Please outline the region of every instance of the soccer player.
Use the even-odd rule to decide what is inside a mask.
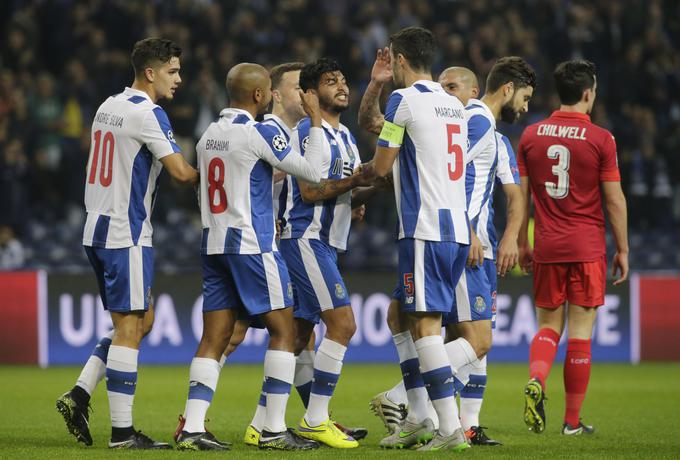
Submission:
[[[542,433],[546,425],[544,407],[546,383],[566,321],[568,333],[564,373],[566,408],[562,433],[566,435],[593,434],[594,428],[581,422],[580,413],[589,381],[591,364],[591,338],[597,307],[603,305],[606,282],[605,222],[602,210],[603,196],[616,245],[616,251],[612,263],[612,275],[617,277],[613,285],[624,283],[628,275],[627,213],[625,199],[621,187],[614,139],[610,132],[591,123],[589,115],[595,101],[597,88],[596,69],[593,63],[582,60],[571,60],[558,65],[554,73],[554,79],[561,106],[549,118],[527,127],[521,138],[518,154],[522,190],[528,202],[533,193],[535,208],[535,247],[532,254],[527,235],[528,212],[520,235],[520,263],[525,270],[533,272],[533,287],[539,330],[531,342],[529,361],[530,380],[525,387],[525,421],[531,431]]]
[[[283,218],[285,224],[282,230],[280,249],[288,267],[296,290],[298,304],[295,313],[298,334],[296,351],[301,351],[308,343],[315,324],[322,320],[326,326],[326,333],[314,357],[314,368],[307,409],[297,429],[301,436],[338,448],[354,448],[359,442],[342,431],[330,420],[328,408],[329,402],[339,378],[347,346],[356,329],[355,321],[347,290],[337,265],[337,252],[346,250],[353,205],[358,206],[358,200],[352,201],[352,190],[359,185],[369,185],[347,181],[361,162],[355,139],[347,128],[340,123],[340,114],[349,107],[349,89],[337,62],[324,58],[305,66],[300,72],[300,86],[303,91],[310,91],[318,95],[322,118],[323,133],[321,154],[312,161],[316,169],[323,177],[340,181],[330,187],[311,187],[293,177],[288,178],[288,199]],[[310,138],[310,118],[301,121],[293,134],[292,142],[306,157]]]
[[[399,270],[403,312],[407,312],[410,331],[403,329],[405,321],[399,321],[403,332],[394,335],[410,403],[416,401],[421,408],[410,412],[400,431],[381,441],[383,447],[409,446],[430,439],[420,450],[463,450],[469,447],[459,421],[454,392],[452,368],[441,336],[442,314],[449,313],[454,303],[454,290],[466,263],[470,239],[465,190],[465,161],[467,138],[466,112],[460,100],[447,94],[439,83],[433,83],[430,70],[436,50],[435,39],[430,31],[416,27],[408,27],[391,36],[389,53],[393,80],[397,88],[389,97],[374,159],[370,166],[378,177],[386,177],[392,170],[399,221]],[[426,406],[429,395],[439,420],[439,428],[433,436],[433,423],[427,416]]]
[[[92,444],[88,423],[88,410],[90,397],[98,382],[106,375],[112,430],[109,448],[146,449],[170,449],[170,444],[154,441],[132,427],[132,408],[137,379],[137,358],[141,340],[151,329],[153,322],[153,308],[151,302],[151,287],[153,279],[153,259],[151,213],[157,190],[157,179],[164,166],[176,181],[186,184],[197,184],[198,172],[186,162],[174,140],[171,126],[166,113],[156,102],[161,99],[172,99],[181,79],[179,74],[181,50],[173,41],[157,38],[148,38],[135,43],[131,57],[135,78],[132,86],[106,100],[97,110],[92,127],[92,144],[87,165],[88,177],[85,187],[85,202],[87,213],[83,242],[87,256],[95,272],[103,305],[111,314],[113,330],[100,340],[72,389],[57,400],[57,408],[64,418],[69,432],[86,445]]]

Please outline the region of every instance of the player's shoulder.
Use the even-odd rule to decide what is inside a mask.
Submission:
[[[296,132],[301,135],[307,133],[308,133],[311,128],[311,119],[308,117],[304,117],[298,122],[294,128],[294,133]]]

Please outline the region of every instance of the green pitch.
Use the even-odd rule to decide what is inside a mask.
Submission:
[[[481,419],[490,436],[503,442],[501,447],[475,447],[461,455],[470,458],[636,458],[680,458],[680,363],[669,364],[617,365],[595,364],[583,413],[584,420],[596,426],[595,436],[567,438],[560,435],[564,405],[561,367],[556,366],[548,383],[547,428],[545,433],[536,435],[527,431],[522,418],[523,404],[522,389],[527,377],[526,365],[490,364],[489,381]],[[52,368],[47,370],[17,367],[0,367],[0,458],[66,459],[79,458],[214,458],[222,454],[166,451],[162,452],[112,452],[105,447],[110,433],[105,386],[100,384],[92,401],[91,429],[95,444],[89,448],[77,443],[68,433],[61,417],[54,408],[55,399],[71,387],[80,369],[75,368]],[[382,424],[368,409],[368,402],[377,393],[390,387],[399,376],[397,365],[345,365],[331,408],[334,418],[346,425],[368,427],[369,435],[359,448],[348,451],[325,449],[310,453],[261,452],[241,444],[242,436],[258,400],[262,375],[262,367],[226,365],[210,411],[208,427],[221,439],[234,442],[233,451],[223,455],[234,458],[272,458],[294,457],[340,459],[451,457],[453,453],[424,453],[384,451],[376,447],[384,432]],[[158,440],[170,441],[178,415],[183,409],[187,390],[188,366],[182,367],[162,367],[144,366],[140,369],[134,413],[135,426]],[[304,412],[297,394],[293,394],[288,407],[288,425],[293,427]]]

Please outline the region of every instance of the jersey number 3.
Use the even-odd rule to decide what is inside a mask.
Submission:
[[[455,181],[461,178],[463,173],[463,149],[461,145],[455,144],[453,140],[455,134],[460,134],[461,130],[460,125],[454,124],[446,124],[447,134],[447,138],[448,154],[453,155],[453,156],[448,163],[448,176],[451,181]]]
[[[215,214],[219,214],[225,211],[228,205],[226,193],[224,188],[225,170],[224,162],[220,158],[216,157],[209,162],[208,169],[208,197],[211,213]]]
[[[546,191],[549,196],[555,199],[563,199],[569,194],[569,174],[568,172],[570,164],[570,152],[564,145],[551,145],[547,151],[547,157],[551,159],[558,159],[558,163],[552,166],[552,173],[557,176],[557,183],[551,182],[545,182]]]
[[[103,137],[103,144],[102,141],[102,130],[97,130],[94,134],[94,146],[92,155],[92,159],[88,181],[89,184],[94,184],[96,180],[96,173],[101,159],[101,165],[99,179],[100,184],[104,187],[108,187],[112,181],[113,160],[115,143],[112,132],[106,132]]]

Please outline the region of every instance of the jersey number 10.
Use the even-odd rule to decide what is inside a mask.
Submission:
[[[453,155],[453,156],[448,163],[448,176],[451,181],[456,181],[462,177],[463,171],[463,151],[462,146],[453,142],[454,135],[462,133],[460,125],[454,124],[446,124],[447,132],[447,138],[448,154]]]
[[[112,132],[105,132],[102,144],[102,130],[97,130],[94,134],[94,139],[95,143],[92,154],[92,159],[88,181],[89,184],[94,184],[96,179],[96,174],[100,158],[101,160],[101,165],[99,177],[100,184],[104,187],[108,187],[112,181],[112,172],[115,142]]]

